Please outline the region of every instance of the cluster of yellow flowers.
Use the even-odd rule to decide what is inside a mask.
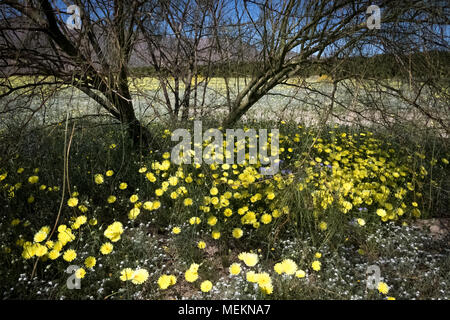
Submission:
[[[169,286],[174,285],[176,284],[177,280],[175,276],[173,275],[169,275],[163,274],[165,275],[160,276],[157,283],[160,289],[163,290],[167,289]]]
[[[273,287],[272,280],[270,276],[267,272],[256,273],[252,270],[246,272],[246,281],[253,283],[257,283],[259,287],[262,292],[269,295],[273,293]],[[242,252],[238,255],[238,259],[244,262],[245,266],[252,267],[256,266],[259,261],[258,255],[256,253],[246,252]],[[241,271],[241,266],[237,263],[233,263],[229,269],[231,275],[238,275]]]
[[[329,143],[320,138],[313,144],[318,156],[308,162],[309,166],[305,168],[306,176],[298,185],[298,191],[311,192],[314,208],[314,214],[317,218],[326,216],[326,211],[333,207],[345,214],[352,212],[358,215],[362,212],[375,213],[380,217],[382,221],[395,220],[409,212],[411,217],[420,217],[421,213],[416,200],[408,203],[407,198],[421,199],[422,195],[418,190],[421,185],[421,180],[427,175],[427,171],[423,166],[419,166],[417,172],[404,163],[400,164],[398,158],[391,156],[396,152],[392,148],[387,151],[381,150],[382,141],[373,137],[371,132],[352,135],[344,133],[336,135]],[[319,229],[326,230],[327,226],[325,221],[320,220]],[[357,224],[364,226],[366,221],[360,217]]]
[[[108,238],[109,240],[113,242],[117,242],[121,237],[122,232],[123,234],[123,228],[122,223],[118,222],[115,222],[110,225],[107,228],[104,233],[104,236]]]
[[[24,240],[20,238],[18,244],[23,246],[23,250],[22,255],[25,259],[29,259],[35,256],[38,257],[47,257],[55,261],[60,255],[61,249],[76,238],[72,231],[73,230],[65,225],[60,225],[57,230],[58,232],[57,241],[47,240],[44,245],[40,244],[48,237],[51,228],[47,226],[42,227],[34,236],[34,243],[22,241]],[[72,249],[64,251],[63,259],[69,262],[75,259],[76,255],[75,251]],[[74,223],[76,227],[79,226],[84,219],[80,219]]]
[[[273,292],[273,287],[272,280],[270,276],[267,272],[257,273],[253,271],[248,271],[246,274],[246,278],[248,282],[255,283],[257,283],[262,292],[266,294],[272,294]]]
[[[247,266],[251,267],[255,266],[258,262],[259,261],[258,256],[256,253],[251,253],[243,252],[238,255],[238,259],[244,262]]]
[[[268,228],[283,216],[289,216],[292,209],[281,201],[283,190],[290,186],[305,195],[320,230],[328,230],[327,215],[331,210],[339,211],[344,215],[354,215],[358,225],[363,227],[368,219],[374,218],[383,221],[396,220],[403,216],[420,217],[421,181],[428,173],[422,164],[414,168],[395,157],[395,149],[383,150],[383,142],[368,132],[353,134],[330,132],[330,138],[316,138],[311,153],[294,153],[301,139],[312,136],[310,131],[303,130],[298,133],[280,135],[279,155],[295,172],[284,170],[270,177],[260,174],[261,163],[225,164],[214,163],[202,168],[199,164],[175,166],[170,162],[170,153],[165,152],[160,160],[143,164],[138,171],[150,191],[144,194],[138,190],[128,193],[129,185],[122,180],[112,188],[103,201],[112,206],[125,203],[129,220],[136,220],[141,213],[155,211],[164,206],[188,213],[187,219],[172,227],[172,234],[179,235],[184,224],[208,234],[215,240],[229,236],[235,239],[245,238],[252,230]],[[23,248],[22,255],[25,259],[36,258],[55,260],[62,256],[63,261],[72,262],[77,258],[77,251],[65,247],[73,241],[87,224],[95,227],[97,220],[89,214],[89,203],[74,191],[65,204],[74,212],[82,212],[57,227],[57,240],[49,240],[50,226],[44,226],[34,233],[33,241],[26,241],[21,237],[17,243]],[[109,240],[100,246],[100,254],[107,255],[111,253],[124,232],[123,224],[116,220],[104,230],[103,235]],[[280,275],[284,274],[301,278],[307,276],[292,259],[286,259],[274,265],[274,271]],[[262,291],[269,295],[274,290],[269,273],[248,271],[246,275],[248,281],[257,283]],[[121,271],[121,280],[137,284],[145,282],[149,275],[145,269],[134,270],[127,268]],[[255,267],[260,259],[256,253],[242,251],[237,258],[248,267]],[[96,185],[108,184],[115,173],[111,170],[93,174],[93,180]],[[8,191],[10,198],[21,186],[21,182],[14,185],[2,181],[8,181],[8,173],[4,172],[0,175],[3,190]],[[185,273],[186,281],[192,283],[198,280],[199,264],[193,263]],[[176,283],[177,279],[172,275],[162,275],[158,280],[158,286],[163,290]],[[38,174],[39,170],[35,169],[26,180],[31,187],[36,188],[40,180]],[[310,266],[316,272],[321,270],[320,255],[316,255]],[[241,264],[233,263],[229,269],[231,275],[241,274]],[[91,256],[85,259],[86,269],[94,268],[97,259]],[[204,292],[211,291],[212,283],[206,279],[199,288]],[[195,239],[195,244],[200,249],[206,249],[206,242]],[[86,270],[81,267],[76,276],[80,278],[85,276]],[[247,145],[235,144],[235,152]],[[18,225],[21,221],[15,218],[10,225]],[[199,192],[198,186],[206,186],[203,194]],[[42,184],[38,190],[52,189]],[[31,203],[35,200],[31,194],[27,201]],[[380,292],[387,292],[386,287],[380,286]],[[24,168],[18,168],[17,173],[22,174]],[[442,163],[448,165],[448,159],[442,159]],[[419,159],[423,159],[423,154],[418,154]]]
[[[291,275],[292,275],[296,273],[298,268],[296,263],[292,260],[290,259],[286,259],[281,262],[282,263],[277,263],[274,265],[274,269],[276,273],[281,274],[286,273],[284,274]]]
[[[199,265],[195,263],[192,263],[189,268],[185,273],[185,277],[186,281],[191,282],[191,283],[196,281],[198,278],[198,271]]]
[[[134,270],[130,268],[124,268],[120,273],[120,280],[125,282],[126,281],[130,281],[134,284],[141,284],[148,280],[149,276],[149,274],[147,270],[142,268]]]

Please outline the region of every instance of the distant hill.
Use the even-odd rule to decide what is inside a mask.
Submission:
[[[409,70],[411,70],[411,75],[416,78],[420,78],[425,74],[429,75],[432,74],[434,78],[441,79],[450,79],[450,51],[440,51],[436,50],[434,51],[420,52],[409,55],[380,54],[370,57],[350,57],[343,59],[321,59],[301,70],[298,75],[307,76],[335,73],[338,77],[347,77],[358,76],[366,78],[398,78],[409,77]],[[430,73],[431,69],[435,73]]]

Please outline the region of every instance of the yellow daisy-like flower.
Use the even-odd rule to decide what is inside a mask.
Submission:
[[[282,274],[284,271],[283,265],[280,263],[276,263],[274,266],[274,271],[278,274]]]
[[[169,177],[168,181],[171,186],[176,186],[178,182],[178,178],[174,176],[170,176],[172,177]]]
[[[186,281],[191,282],[191,283],[196,281],[198,278],[198,271],[199,265],[194,263],[190,265],[190,267],[185,273],[185,277]]]
[[[380,208],[381,209],[377,209],[376,211],[377,215],[381,217],[385,217],[387,214],[385,210]]]
[[[102,245],[100,249],[100,252],[104,255],[110,254],[113,250],[113,245],[109,242],[107,242],[103,244]]]
[[[124,190],[128,187],[127,183],[123,182],[119,184],[119,189]]]
[[[107,228],[104,232],[104,236],[111,240],[113,242],[117,242],[121,237],[122,232],[123,234],[123,226],[121,222],[117,222],[117,221],[107,227]]]
[[[49,249],[45,246],[38,244],[37,244],[35,248],[35,254],[37,257],[41,257],[45,255],[46,253],[47,255],[48,250]]]
[[[191,198],[188,198],[184,199],[184,205],[187,206],[191,206],[193,204],[193,200]]]
[[[240,264],[236,263],[234,263],[230,265],[229,270],[230,274],[233,275],[237,275],[241,272],[241,268]]]
[[[145,173],[147,171],[147,167],[143,166],[145,167],[141,167],[138,171],[140,173]]]
[[[126,268],[121,271],[120,281],[127,281],[131,280],[133,276],[134,270],[130,268]]]
[[[213,216],[210,216],[207,221],[208,225],[212,226],[216,225],[218,220],[217,217]]]
[[[223,211],[225,212],[223,212],[226,217],[230,217],[232,214],[233,213],[231,209],[229,208],[227,208]]]
[[[110,170],[106,171],[106,176],[109,177],[113,175],[114,173],[114,171],[113,170]]]
[[[313,270],[316,271],[320,271],[321,269],[321,262],[317,260],[316,260],[314,261],[313,261],[311,265]]]
[[[58,233],[58,239],[62,244],[63,245],[67,244],[67,243],[72,241],[76,238],[75,237],[72,232],[70,228],[66,228]]]
[[[38,182],[39,178],[38,176],[31,176],[28,178],[28,182],[31,184],[34,184]]]
[[[136,207],[134,208],[133,208],[129,211],[128,218],[132,220],[136,219],[136,218],[140,213],[140,209]]]
[[[321,223],[320,221],[319,228],[322,232],[323,231],[327,230],[327,226],[328,227],[326,222],[322,221]]]
[[[270,191],[267,195],[267,199],[271,200],[275,198],[275,193],[271,192]]]
[[[165,275],[160,276],[157,283],[160,289],[163,290],[167,289],[170,285],[174,285],[176,282],[176,277],[172,275],[168,275],[164,274]]]
[[[258,274],[257,273],[256,277],[257,282],[261,289],[262,289],[267,286],[271,285],[272,281],[269,274],[267,272],[263,272]]]
[[[58,251],[58,252],[62,250],[63,246],[63,243],[62,242],[58,240],[58,241],[55,242],[53,249],[54,250]]]
[[[263,224],[267,224],[271,222],[272,220],[272,216],[269,214],[263,214],[261,217],[261,221]]]
[[[34,236],[34,242],[38,242],[37,243],[41,242],[47,238],[48,234],[45,232],[41,230],[42,231],[38,231]]]
[[[82,215],[83,216],[78,216],[76,219],[75,223],[81,226],[82,225],[86,223],[87,221],[87,220],[86,216]]]
[[[111,204],[115,202],[117,200],[116,196],[112,195],[108,197],[107,202]]]
[[[181,228],[177,227],[175,227],[172,229],[172,233],[175,234],[179,234],[181,232]]]
[[[96,258],[92,256],[90,256],[85,259],[84,263],[87,268],[93,268],[96,264]]]
[[[200,249],[204,249],[206,247],[206,243],[204,241],[200,241],[197,243],[197,247]]]
[[[284,272],[285,273],[288,275],[292,275],[296,273],[297,269],[297,265],[293,260],[289,259],[284,259],[281,264]]]
[[[48,257],[52,260],[56,260],[60,255],[59,251],[55,250],[51,250],[48,255]]]
[[[86,272],[84,268],[78,268],[80,269],[76,270],[75,275],[76,278],[81,279],[85,277]]]
[[[48,246],[46,247],[50,249],[54,247],[55,243],[53,241],[49,240],[45,242],[45,245]]]
[[[152,208],[152,210],[156,210],[160,208],[161,206],[161,202],[157,200],[155,201],[153,201]]]
[[[129,198],[131,199],[129,199],[131,203],[134,203],[138,201],[139,199],[140,198],[136,195],[134,194]]]
[[[218,194],[218,189],[215,187],[214,187],[210,189],[210,194],[214,196]]]
[[[211,281],[207,280],[206,280],[202,282],[200,287],[202,292],[208,292],[212,289],[212,285],[213,286]]]
[[[40,231],[42,231],[48,234],[50,231],[50,227],[49,226],[45,226],[41,228]]]
[[[258,255],[254,253],[252,253],[243,252],[238,255],[238,259],[244,262],[247,266],[252,267],[254,266],[259,262]]]
[[[241,238],[243,235],[243,230],[240,228],[234,228],[232,232],[232,236],[237,239]]]
[[[261,285],[259,286],[262,292],[265,294],[269,295],[273,293],[273,287],[272,283],[267,283],[269,284]]]
[[[221,233],[219,231],[215,230],[211,232],[213,233],[211,234],[213,239],[217,240],[218,239],[221,237]]]
[[[306,274],[304,270],[298,270],[295,275],[295,276],[299,278],[303,278],[307,275]]]
[[[24,246],[24,249],[22,253],[22,257],[25,259],[29,259],[33,257],[35,253],[35,248],[30,244],[31,245]]]
[[[70,198],[69,198],[67,203],[69,207],[74,207],[78,205],[78,199],[74,197]]]
[[[389,291],[389,289],[388,285],[384,282],[379,282],[377,288],[379,292],[386,295]]]
[[[102,184],[104,181],[104,179],[102,174],[96,174],[94,178],[96,184]]]
[[[71,228],[75,230],[80,228],[80,225],[75,222],[75,224],[74,222],[71,226]]]
[[[146,210],[150,210],[148,211],[152,210],[153,204],[153,202],[151,201],[147,201],[143,203],[143,208]]]
[[[253,271],[248,271],[246,274],[246,279],[248,282],[255,283],[258,281],[258,275]]]
[[[78,208],[82,213],[84,213],[88,211],[88,208],[84,205],[79,205]]]
[[[201,220],[199,217],[191,217],[189,221],[189,222],[191,225],[198,224],[202,221]]]
[[[132,276],[132,280],[131,280],[133,284],[141,284],[148,280],[149,275],[148,271],[145,269],[139,269],[135,271],[134,271]]]
[[[146,175],[146,177],[150,182],[154,182],[156,181],[156,177],[155,176],[152,172],[148,172]]]
[[[63,259],[66,261],[70,262],[72,261],[76,258],[77,254],[76,254],[75,250],[71,249],[67,250],[66,250],[63,255]]]

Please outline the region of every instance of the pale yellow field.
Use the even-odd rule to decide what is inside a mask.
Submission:
[[[158,78],[153,77],[142,77],[138,78],[129,78],[130,90],[131,92],[148,91],[155,91],[161,88]],[[52,78],[41,76],[14,76],[0,80],[0,83],[14,88],[28,84],[38,83],[44,81],[53,81]],[[225,92],[226,88],[225,78],[217,77],[206,79],[203,77],[197,77],[197,80],[192,79],[192,85],[195,85],[195,80],[197,84],[204,85],[204,81],[208,81],[208,88],[221,92]],[[332,82],[332,77],[325,75],[321,75],[323,76],[311,77],[307,79],[295,78],[288,79],[288,84],[298,84],[306,80],[307,83],[311,83]],[[238,88],[244,88],[251,78],[229,78],[228,81],[229,87],[234,90]],[[169,78],[169,85],[174,86],[175,82],[173,78]],[[58,88],[63,89],[70,87],[69,85],[62,85]],[[53,90],[44,86],[44,92]],[[181,90],[184,90],[184,83],[179,84]],[[25,93],[24,89],[21,93]]]

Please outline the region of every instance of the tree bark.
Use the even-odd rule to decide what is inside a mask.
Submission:
[[[110,97],[112,101],[111,102],[119,111],[119,116],[118,120],[125,126],[135,148],[148,148],[159,149],[160,145],[157,139],[153,135],[148,128],[142,125],[140,121],[136,117],[132,101],[131,95],[128,88],[128,83],[121,81],[120,86],[117,91],[112,92]]]

